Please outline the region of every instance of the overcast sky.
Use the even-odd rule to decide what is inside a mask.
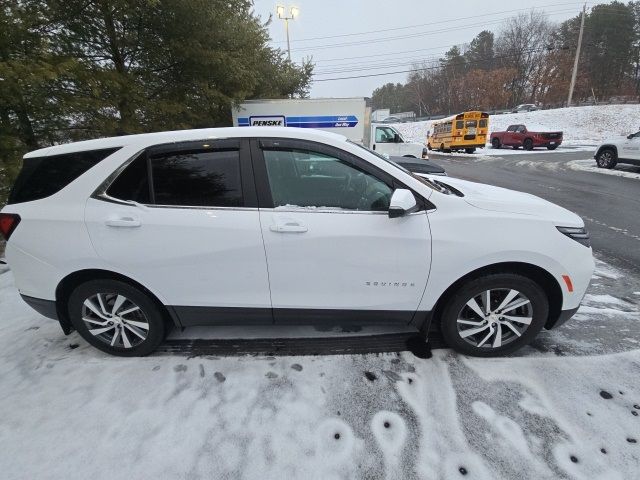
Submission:
[[[544,10],[551,21],[559,22],[574,16],[580,12],[583,3],[557,0],[520,0],[516,2],[501,0],[476,1],[472,0],[436,1],[416,0],[297,0],[287,3],[287,13],[291,5],[299,8],[299,17],[289,22],[292,60],[296,62],[311,56],[316,64],[311,97],[370,96],[375,88],[388,82],[404,82],[408,73],[385,74],[410,69],[413,63],[440,57],[453,45],[470,42],[480,31],[487,29],[497,32],[505,19],[534,8]],[[269,28],[273,45],[286,50],[285,24],[275,14],[277,0],[255,0],[255,11],[265,22],[273,12],[274,18]],[[318,81],[324,79],[382,73],[386,75],[333,81]]]

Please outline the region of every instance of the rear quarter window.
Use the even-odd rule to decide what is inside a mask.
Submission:
[[[118,150],[120,148],[109,148],[49,156],[25,158],[23,162],[23,166],[15,182],[8,199],[8,204],[22,203],[46,198],[60,191],[81,175]]]

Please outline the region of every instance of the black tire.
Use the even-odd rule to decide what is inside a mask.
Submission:
[[[555,150],[557,147],[557,145],[550,145],[546,147],[548,148],[546,149],[551,150]]]
[[[445,151],[444,144],[441,144],[439,150],[439,151],[443,152]]]
[[[523,144],[523,148],[528,151],[529,151],[533,150],[534,146],[533,140],[529,138],[528,138],[524,140]]]
[[[430,152],[432,150],[432,146],[429,144],[427,144],[427,148]]]
[[[543,327],[547,319],[549,307],[546,294],[538,284],[530,279],[521,275],[512,273],[503,273],[484,276],[469,281],[461,286],[449,299],[443,310],[440,321],[442,334],[447,345],[459,352],[474,356],[485,357],[506,355],[515,351],[531,342]],[[481,346],[472,345],[470,341],[479,340],[475,343],[481,343],[480,337],[484,336],[485,330],[469,337],[468,341],[460,335],[458,317],[469,311],[467,306],[469,302],[487,290],[496,290],[489,302],[495,309],[506,294],[500,297],[500,292],[507,292],[513,289],[517,291],[529,300],[528,306],[517,308],[530,308],[531,320],[529,326],[524,326],[520,336],[514,335],[505,324],[503,332],[511,335],[503,345],[494,347],[485,345]],[[480,322],[489,322],[492,320],[478,320]],[[511,325],[521,325],[512,321]],[[471,326],[467,328],[477,328]]]
[[[491,142],[493,148],[496,149],[500,149],[502,145],[501,144],[500,140],[497,138],[493,138]]]
[[[153,352],[164,339],[166,334],[165,313],[157,302],[146,293],[127,283],[117,280],[103,279],[85,282],[74,289],[69,298],[68,309],[70,320],[77,331],[88,343],[102,351],[113,355],[127,357],[144,356]],[[146,337],[142,340],[134,334],[134,329],[145,334],[145,329],[137,328],[130,330],[123,325],[112,327],[115,335],[116,330],[121,328],[126,334],[120,334],[118,339],[122,345],[111,346],[104,337],[111,334],[111,329],[103,335],[97,336],[89,332],[89,324],[83,320],[83,313],[85,301],[96,297],[99,293],[104,301],[107,312],[115,300],[114,296],[120,295],[125,297],[133,305],[140,308],[134,313],[137,317],[128,317],[140,324],[145,322],[149,325],[146,331]],[[132,347],[124,347],[124,337],[131,338]],[[107,326],[96,325],[97,328],[106,328]],[[101,317],[95,317],[95,320],[102,321]]]
[[[474,148],[465,148],[465,153],[469,154],[473,154],[476,150],[475,146]]]
[[[617,164],[617,155],[616,151],[612,148],[607,147],[600,150],[596,157],[596,162],[598,167],[600,168],[613,169]]]

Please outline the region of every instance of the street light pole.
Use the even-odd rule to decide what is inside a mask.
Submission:
[[[276,12],[279,19],[284,20],[286,33],[287,45],[288,56],[289,62],[291,59],[290,47],[289,26],[289,20],[293,20],[297,16],[299,11],[298,8],[294,7],[293,6],[289,8],[289,16],[285,15],[286,8],[282,5],[278,5],[276,8]]]

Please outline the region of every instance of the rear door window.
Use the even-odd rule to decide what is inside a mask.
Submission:
[[[223,150],[221,151],[209,151],[177,152],[151,157],[152,181],[155,204],[173,206],[234,207],[243,206],[243,200],[240,169],[240,157],[239,150]]]
[[[108,196],[123,200],[135,201],[142,204],[146,204],[151,203],[151,199],[148,178],[147,159],[145,155],[140,155],[128,165],[109,187],[106,192]]]
[[[46,198],[58,192],[91,168],[118,150],[119,148],[112,148],[86,151],[57,155],[27,158],[23,162],[23,166],[18,176],[8,199],[8,204],[27,202]]]

